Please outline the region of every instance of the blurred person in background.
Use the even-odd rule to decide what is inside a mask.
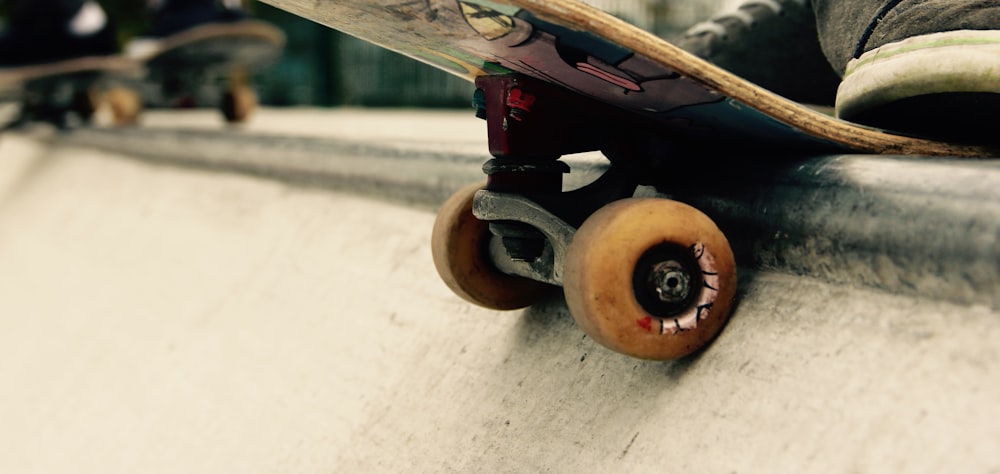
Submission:
[[[166,39],[196,26],[215,23],[232,23],[247,18],[238,0],[151,0],[144,6],[141,2],[78,0],[9,0],[1,2],[6,12],[5,28],[0,34],[0,71],[46,64],[51,64],[87,57],[117,55],[124,36],[132,36],[141,28],[146,30],[143,36],[148,40]],[[126,20],[132,31],[120,35],[117,20]],[[121,15],[117,19],[110,15]],[[102,8],[103,2],[109,9]]]

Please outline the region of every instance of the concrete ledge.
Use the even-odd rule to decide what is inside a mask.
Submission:
[[[793,161],[781,167],[754,167],[752,163],[733,165],[723,185],[717,184],[707,192],[682,182],[666,188],[675,190],[677,197],[704,209],[720,223],[744,263],[757,268],[779,270],[838,283],[871,287],[895,293],[1000,308],[1000,160],[983,161],[871,156],[827,156]]]
[[[1000,309],[1000,162],[856,155],[797,158],[738,156],[680,165],[664,171],[659,189],[670,197],[692,203],[710,215],[728,235],[740,261],[746,267],[779,271],[903,294]],[[261,176],[302,185],[347,191],[433,209],[457,187],[484,179],[479,166],[490,157],[485,153],[485,127],[465,113],[435,113],[422,117],[412,112],[382,112],[346,110],[308,118],[307,133],[288,124],[281,112],[248,130],[185,125],[160,120],[155,126],[132,130],[86,129],[58,137],[57,141],[108,150],[145,160]],[[594,180],[607,164],[597,153],[567,159],[575,167],[566,184],[572,187]],[[712,181],[702,180],[704,162],[712,168]],[[369,122],[368,128],[350,128],[350,124]],[[331,131],[320,127],[329,122]]]

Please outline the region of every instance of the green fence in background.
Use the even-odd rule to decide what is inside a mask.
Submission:
[[[264,4],[256,3],[252,9],[255,17],[274,23],[285,31],[288,41],[283,59],[270,69],[258,75],[255,81],[262,103],[277,106],[309,105],[328,106],[338,105],[380,107],[470,107],[474,87],[471,83],[401,55],[340,33],[323,26]]]

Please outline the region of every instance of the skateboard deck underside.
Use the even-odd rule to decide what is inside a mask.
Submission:
[[[252,21],[247,21],[234,24],[208,25],[194,29],[164,40],[157,52],[146,59],[146,66],[152,75],[181,74],[188,72],[209,73],[226,73],[236,69],[246,72],[253,72],[272,64],[280,56],[284,42],[284,38],[280,31],[272,26]]]
[[[600,11],[573,0],[510,0],[504,3],[481,0],[377,0],[371,1],[349,0],[265,0],[281,8],[471,80],[485,75],[521,74],[552,83],[586,97],[632,112],[661,126],[664,131],[705,143],[773,147],[789,150],[828,150],[966,156],[984,156],[992,151],[986,148],[943,143],[891,134],[843,122],[777,96],[682,51],[672,45]]]
[[[226,104],[226,94],[238,88],[246,88],[250,75],[272,64],[280,57],[284,44],[284,35],[280,30],[268,24],[251,20],[247,20],[234,23],[202,25],[161,40],[153,51],[145,56],[146,82],[143,86],[143,95],[149,105],[166,105],[177,107],[212,106]]]

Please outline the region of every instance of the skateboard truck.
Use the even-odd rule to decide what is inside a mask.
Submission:
[[[476,193],[473,210],[475,217],[488,222],[491,233],[498,237],[491,245],[491,254],[500,271],[558,285],[562,283],[562,268],[566,249],[576,230],[588,216],[608,202],[633,195],[639,182],[621,166],[614,166],[597,181],[575,191],[562,192],[562,175],[570,172],[570,166],[558,159],[565,154],[601,150],[602,141],[594,138],[606,136],[608,130],[621,126],[605,123],[606,119],[618,115],[602,104],[590,101],[550,84],[521,75],[482,76],[476,80],[477,89],[474,101],[478,117],[487,120],[490,153],[495,157],[482,167],[488,179],[485,189]]]

